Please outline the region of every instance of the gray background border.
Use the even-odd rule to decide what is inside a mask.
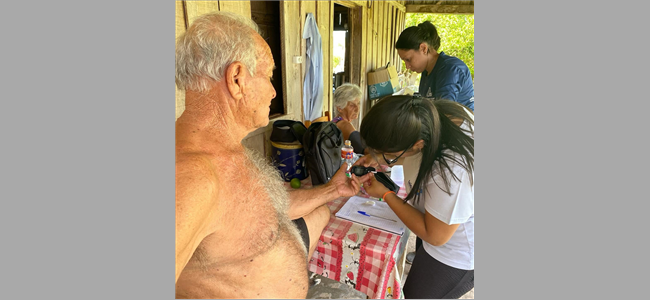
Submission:
[[[174,1],[86,2],[13,1],[3,4],[2,32],[3,114],[0,120],[2,135],[2,198],[5,206],[0,212],[3,237],[4,276],[3,295],[7,298],[140,298],[172,299],[174,294],[174,9]],[[647,248],[643,210],[633,204],[643,203],[648,149],[641,115],[645,110],[647,79],[647,5],[585,1],[476,1],[476,89],[477,96],[476,169],[477,182],[476,299],[595,297],[643,296]]]

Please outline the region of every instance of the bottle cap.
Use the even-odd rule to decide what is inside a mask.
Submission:
[[[349,140],[345,140],[344,144],[347,146],[350,146],[351,145],[351,141]]]

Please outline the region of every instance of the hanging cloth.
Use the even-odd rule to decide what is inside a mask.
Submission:
[[[303,39],[306,39],[306,54],[307,56],[305,70],[305,75],[303,87],[303,101],[304,119],[311,121],[321,116],[323,109],[323,68],[322,43],[321,36],[319,32],[317,24],[312,13],[308,13],[305,21],[303,33]]]

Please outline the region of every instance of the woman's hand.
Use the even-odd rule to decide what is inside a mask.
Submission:
[[[373,173],[369,173],[366,175],[364,175],[364,177],[368,176],[366,181],[364,181],[364,185],[363,186],[367,194],[368,194],[373,197],[377,198],[381,198],[385,193],[389,191],[389,189],[384,186],[381,182],[377,181]]]
[[[379,163],[373,158],[371,154],[367,154],[360,157],[354,165],[361,165],[365,167],[373,167],[376,169],[378,169],[379,165]]]

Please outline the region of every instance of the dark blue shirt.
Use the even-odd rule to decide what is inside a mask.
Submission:
[[[471,74],[466,64],[461,60],[455,57],[447,55],[441,51],[435,65],[430,74],[425,70],[421,75],[419,90],[420,96],[437,99],[446,99],[454,101],[464,105],[474,112],[474,89]]]

